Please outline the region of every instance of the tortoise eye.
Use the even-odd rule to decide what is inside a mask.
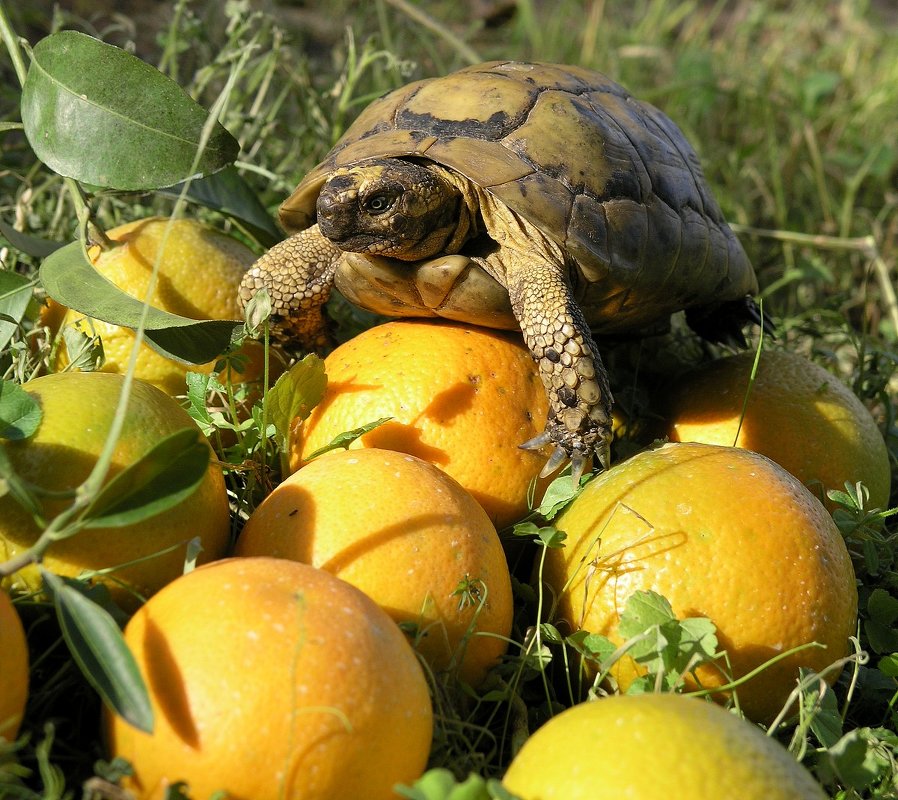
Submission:
[[[363,202],[364,209],[370,213],[375,214],[380,214],[389,210],[393,203],[393,198],[386,194],[377,194],[366,198]]]

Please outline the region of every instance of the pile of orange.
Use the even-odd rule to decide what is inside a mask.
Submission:
[[[292,425],[288,446],[289,474],[249,515],[232,548],[230,515],[221,470],[213,460],[204,483],[183,503],[143,523],[107,530],[87,529],[50,547],[42,565],[64,576],[91,574],[127,606],[149,597],[127,626],[126,637],[149,690],[155,721],[153,732],[141,732],[109,713],[106,722],[110,751],[135,766],[123,786],[142,798],[157,798],[179,780],[195,795],[265,798],[394,797],[394,784],[413,782],[426,767],[434,722],[427,680],[484,686],[508,652],[514,615],[512,580],[498,531],[520,521],[538,502],[547,482],[537,478],[549,454],[518,447],[543,431],[549,407],[536,365],[518,335],[445,322],[403,320],[375,326],[336,348],[325,360],[328,382],[322,403]],[[750,719],[768,723],[788,704],[801,667],[835,678],[856,625],[857,593],[850,557],[820,497],[848,481],[865,483],[873,506],[888,503],[889,465],[881,435],[870,413],[844,385],[808,360],[774,350],[763,353],[757,378],[748,386],[753,353],[719,360],[678,379],[661,409],[673,443],[640,452],[596,477],[552,524],[567,535],[564,548],[548,548],[537,562],[555,624],[565,632],[587,630],[623,644],[617,624],[632,593],[649,589],[666,597],[677,617],[706,616],[715,624],[722,657],[683,676],[683,687],[740,707]],[[538,730],[514,759],[503,783],[524,800],[622,796],[644,779],[654,795],[820,798],[819,787],[776,745],[713,703],[679,697],[615,697],[573,707]],[[43,510],[48,519],[63,507],[56,493],[76,490],[96,462],[118,403],[133,333],[93,321],[106,349],[105,372],[52,374],[24,385],[41,406],[45,420],[32,438],[2,444],[18,474],[48,493]],[[243,245],[193,222],[149,219],[110,231],[118,246],[96,256],[95,268],[140,300],[157,261],[160,280],[152,304],[193,318],[237,318],[237,285],[254,255]],[[121,471],[167,434],[195,424],[171,396],[183,393],[185,370],[213,370],[174,363],[143,345],[139,353],[129,415],[114,450],[111,475]],[[14,737],[27,690],[27,652],[9,598],[0,592],[0,673],[16,674],[13,689],[0,698],[0,736]],[[0,498],[0,561],[21,554],[41,533],[33,517],[6,495]],[[625,691],[645,668],[624,652],[609,668],[605,688]],[[183,575],[187,541],[202,539],[204,566]],[[38,589],[37,570],[29,567],[6,583],[18,590]],[[51,307],[47,321],[87,329],[76,313]],[[345,446],[332,444],[338,436],[382,419],[382,423]],[[596,772],[589,782],[574,774],[583,762]],[[747,682],[728,685],[773,660]],[[55,367],[67,364],[63,347]]]

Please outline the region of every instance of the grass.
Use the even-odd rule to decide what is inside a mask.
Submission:
[[[231,2],[222,17],[220,3],[176,2],[155,37],[126,13],[118,17],[9,7],[15,29],[32,42],[59,26],[79,28],[132,49],[171,76],[208,108],[220,95],[232,65],[243,58],[221,120],[241,143],[238,169],[272,213],[306,171],[318,163],[358,112],[374,97],[411,79],[444,73],[478,60],[524,58],[580,64],[604,72],[668,113],[692,141],[726,217],[734,223],[758,272],[764,308],[777,319],[779,344],[810,355],[850,385],[875,413],[885,432],[895,476],[898,472],[898,303],[895,293],[898,253],[898,17],[887,2],[742,0],[519,1],[508,19],[481,19],[471,14],[477,3],[335,0],[273,5],[263,14],[250,2]],[[782,738],[829,783],[834,798],[898,798],[896,729],[898,581],[895,521],[865,509],[861,498],[847,494],[836,518],[849,544],[861,584],[861,643],[870,655],[868,664],[847,672],[836,686],[850,740],[838,747],[807,719]],[[518,585],[518,657],[487,696],[468,698],[452,686],[435,686],[440,723],[433,764],[495,777],[524,733],[558,708],[570,674],[571,651],[547,628],[532,628],[543,599],[524,582]],[[98,741],[83,742],[96,723],[96,702],[59,641],[51,614],[35,606],[30,635],[42,654],[34,668],[33,729],[20,761],[36,773],[10,797],[76,797],[102,752]],[[76,211],[61,179],[36,162],[21,134],[0,131],[0,220],[39,237],[66,242],[75,228]],[[171,197],[104,194],[96,202],[97,219],[106,227],[139,216],[172,211]],[[40,366],[47,353],[25,346],[39,335],[21,332],[0,356],[0,375],[21,379]],[[0,122],[18,120],[18,85],[9,61],[0,56]],[[33,275],[38,262],[0,240],[2,267]],[[215,213],[192,206],[191,213],[234,227]],[[349,314],[346,331],[365,323]]]

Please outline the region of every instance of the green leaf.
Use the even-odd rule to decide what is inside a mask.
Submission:
[[[601,664],[605,663],[618,647],[606,636],[581,630],[568,636],[565,641],[579,653],[588,658]]]
[[[555,478],[549,485],[537,510],[545,519],[550,520],[560,512],[579,492],[583,484],[583,478],[580,486],[574,486],[569,473]]]
[[[314,354],[309,354],[279,377],[274,386],[266,393],[264,402],[268,421],[275,426],[281,444],[286,444],[290,427],[296,417],[306,419],[323,397],[327,382],[323,359]]]
[[[222,170],[211,175],[191,181],[187,189],[186,197],[194,202],[222,213],[230,217],[246,230],[263,246],[270,247],[285,237],[255,193],[232,165]],[[179,195],[182,188],[180,184],[163,190],[164,194]]]
[[[57,173],[89,185],[124,190],[143,190],[169,186],[199,174],[209,174],[233,162],[240,148],[234,138],[217,122],[207,142],[201,142],[208,115],[183,89],[150,65],[123,50],[76,31],[60,31],[41,40],[34,47],[21,98],[21,113],[27,139],[38,158]]]
[[[305,458],[311,460],[330,451],[338,449],[348,449],[354,441],[374,429],[390,421],[393,417],[383,417],[354,429],[343,432],[335,437],[326,445],[316,450]]]
[[[185,428],[161,440],[146,454],[106,483],[85,511],[88,528],[124,526],[137,523],[175,506],[193,493],[205,477],[209,465],[210,451],[198,428]]]
[[[716,628],[710,620],[698,617],[678,620],[666,598],[656,592],[639,590],[633,593],[628,600],[620,619],[618,632],[625,639],[640,638],[629,650],[629,654],[637,661],[646,666],[650,673],[669,673],[672,679],[698,664],[711,659],[715,654],[717,646]]]
[[[42,577],[53,598],[63,636],[72,655],[88,682],[93,686],[107,705],[129,723],[144,732],[151,733],[153,728],[153,713],[146,688],[136,663],[124,640],[121,630],[111,616],[77,589],[54,574],[42,569]]]
[[[825,748],[833,747],[839,740],[843,734],[843,724],[834,692],[827,687],[821,698],[819,683],[814,683],[810,689],[803,692],[802,701],[808,708],[813,709],[813,715],[810,720],[810,729]],[[809,671],[805,669],[800,669],[801,679],[807,677]]]
[[[0,219],[0,234],[16,249],[27,255],[39,258],[43,258],[49,255],[65,243],[52,241],[22,233]]]
[[[503,787],[499,781],[494,779],[485,779],[473,773],[460,783],[449,770],[444,768],[434,768],[429,770],[411,786],[395,786],[395,790],[400,796],[413,800],[519,800]]]
[[[7,345],[24,316],[32,296],[33,282],[19,274],[7,271],[0,271],[0,350]]]
[[[124,292],[100,274],[86,258],[80,242],[72,242],[55,252],[43,261],[40,270],[40,279],[47,293],[58,302],[87,316],[102,320],[108,323],[134,329],[138,327],[143,308],[142,302]],[[242,326],[242,322],[226,320],[194,320],[150,307],[146,318],[145,335],[148,344],[163,355],[183,363],[201,364],[211,361],[227,349]]]
[[[869,786],[876,780],[883,768],[883,764],[877,759],[875,749],[869,745],[861,729],[855,729],[847,733],[835,744],[828,749],[827,753],[830,767],[841,782],[857,790],[862,790]]]
[[[568,535],[564,532],[559,530],[553,526],[538,526],[532,522],[527,521],[515,524],[512,531],[515,536],[532,536],[536,538],[545,546],[551,548],[561,548]]]
[[[877,664],[877,669],[885,675],[894,678],[898,677],[898,653],[893,653],[880,659]]]
[[[0,438],[15,441],[27,439],[35,433],[42,421],[42,411],[39,403],[20,386],[14,382],[0,379]]]
[[[661,625],[667,622],[677,620],[669,601],[657,592],[640,590],[634,592],[628,599],[624,610],[620,617],[619,628],[620,635],[626,639],[639,635],[654,625]]]

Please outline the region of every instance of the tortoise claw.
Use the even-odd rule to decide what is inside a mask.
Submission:
[[[545,478],[557,470],[569,457],[567,452],[560,446],[556,446],[552,454],[542,469],[539,475],[540,478]]]
[[[538,450],[548,444],[552,443],[552,439],[548,430],[545,430],[531,439],[519,445],[519,449]]]
[[[580,479],[585,469],[588,460],[581,451],[574,451],[570,458],[571,458],[572,479],[574,487],[579,486]]]

